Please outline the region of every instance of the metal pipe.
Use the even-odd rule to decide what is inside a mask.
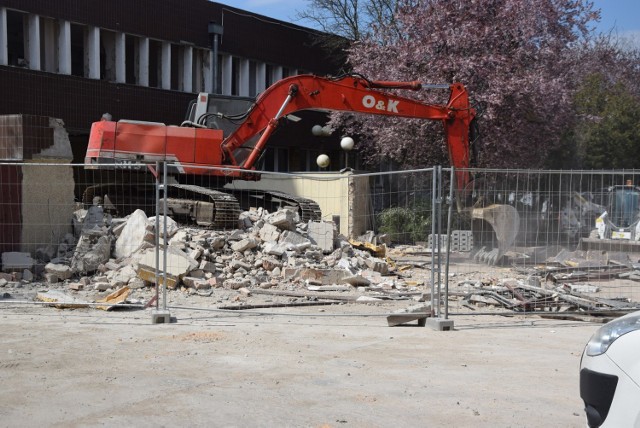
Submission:
[[[444,303],[444,319],[448,319],[448,312],[449,306],[448,302],[449,284],[449,274],[451,233],[452,217],[453,208],[454,200],[454,186],[450,184],[454,183],[455,177],[455,168],[452,166],[450,176],[450,183],[449,190],[450,188],[449,201],[447,225],[447,241],[446,256],[444,282],[445,280]]]
[[[163,230],[163,239],[166,240],[167,234],[167,163],[163,161],[163,223],[164,221]],[[167,248],[166,243],[163,243],[163,304],[162,308],[164,312],[167,308]]]
[[[160,204],[160,185],[159,181],[160,179],[158,175],[159,169],[159,161],[156,161],[155,176],[156,181],[155,192],[156,208],[155,231],[156,231],[154,240],[155,246],[155,295],[156,311],[159,307],[159,234]]]
[[[431,251],[431,314],[434,315],[435,301],[435,253],[434,249],[436,244],[435,240],[436,238],[435,234],[436,232],[434,218],[435,218],[436,194],[436,171],[435,167],[432,171],[432,221],[431,234],[432,238]]]

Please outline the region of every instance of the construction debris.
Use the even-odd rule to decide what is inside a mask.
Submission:
[[[81,307],[88,302],[101,303],[100,308],[107,309],[135,300],[152,301],[154,284],[164,282],[165,259],[167,287],[185,296],[214,297],[220,308],[236,309],[285,307],[318,304],[360,303],[370,305],[404,301],[424,302],[430,300],[431,250],[420,246],[387,247],[383,239],[370,232],[352,241],[338,234],[335,224],[325,221],[300,222],[297,213],[285,208],[271,214],[263,209],[241,213],[243,228],[225,231],[180,225],[168,217],[165,235],[163,218],[157,232],[155,218],[148,218],[140,209],[126,218],[113,218],[96,205],[86,210],[78,210],[73,214],[74,234],[67,234],[57,246],[51,245],[37,249],[34,259],[29,253],[2,253],[3,271],[0,275],[0,287],[20,287],[37,282],[51,288],[52,294],[40,293],[38,299],[56,304],[60,307]],[[476,311],[481,308],[519,313],[555,313],[620,311],[635,307],[634,303],[610,297],[599,297],[602,287],[589,282],[611,279],[640,280],[640,265],[623,254],[588,252],[571,252],[564,250],[542,264],[509,269],[514,278],[488,278],[480,271],[468,272],[450,283],[449,300],[460,308]],[[423,303],[393,314],[388,319],[389,326],[417,320],[422,326],[431,309]],[[159,252],[155,250],[156,239],[160,244]]]

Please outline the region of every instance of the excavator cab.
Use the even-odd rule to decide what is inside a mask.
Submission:
[[[640,252],[640,187],[634,186],[628,181],[626,185],[616,185],[608,187],[606,197],[606,210],[596,219],[595,226],[589,237],[581,240],[579,249],[586,250],[600,250],[634,252]]]

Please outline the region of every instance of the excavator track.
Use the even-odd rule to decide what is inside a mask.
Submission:
[[[232,229],[237,227],[241,208],[236,198],[229,194],[223,192],[194,185],[178,184],[170,184],[167,201],[167,214],[175,216],[187,216],[201,226],[219,229]]]
[[[232,194],[195,185],[183,184],[168,184],[167,214],[179,221],[192,222],[203,227],[219,229],[232,229],[238,227],[238,218],[243,209],[247,210],[252,207],[261,206],[271,211],[286,207],[291,207],[297,210],[302,222],[321,220],[322,216],[319,205],[313,200],[276,191],[246,190],[234,190]],[[144,210],[149,215],[155,215],[155,188],[153,184],[144,183],[127,186],[115,183],[111,183],[88,187],[83,194],[83,205],[102,204],[108,211],[121,216],[127,215],[139,208]]]
[[[168,184],[167,214],[180,221],[193,222],[203,227],[221,229],[232,229],[238,227],[238,219],[241,212],[240,206],[235,197],[223,192],[193,185],[177,184]],[[95,204],[101,204],[108,211],[121,216],[128,215],[136,209],[143,209],[147,215],[155,215],[155,188],[153,184],[145,184],[125,185],[114,183],[110,183],[88,187],[83,194],[83,205],[88,206]]]
[[[313,200],[277,191],[251,190],[233,190],[233,193],[240,201],[241,206],[246,210],[251,208],[260,206],[270,211],[274,211],[280,208],[290,207],[298,210],[301,222],[316,221],[321,220],[322,216],[321,210],[318,204]]]

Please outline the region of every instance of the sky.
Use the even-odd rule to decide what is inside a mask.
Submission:
[[[613,29],[621,36],[630,37],[640,40],[640,0],[592,0],[596,9],[601,9],[601,21],[595,29],[600,32],[608,32]],[[311,24],[295,20],[296,12],[304,10],[308,4],[308,0],[216,0],[216,2],[270,17],[308,27]]]

